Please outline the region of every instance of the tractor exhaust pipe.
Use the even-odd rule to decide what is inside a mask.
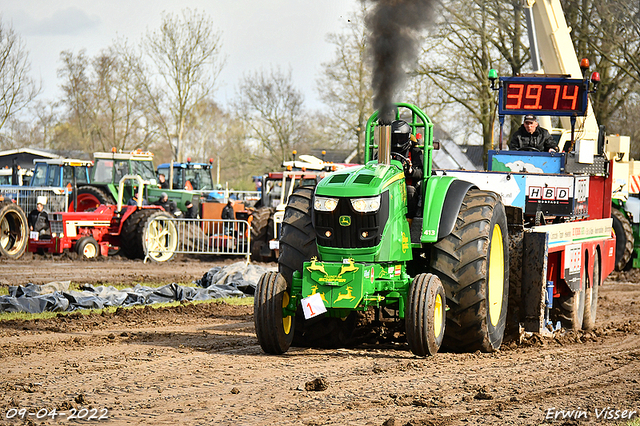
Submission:
[[[391,136],[391,125],[380,125],[375,128],[375,130],[377,133],[376,137],[378,141],[378,164],[384,164],[389,165],[391,158],[390,152]]]

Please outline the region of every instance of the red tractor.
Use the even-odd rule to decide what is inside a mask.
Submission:
[[[49,232],[44,234],[32,233],[29,242],[29,251],[41,253],[62,253],[66,250],[72,250],[85,258],[92,258],[116,253],[120,251],[129,258],[148,258],[156,262],[163,262],[173,259],[178,243],[178,232],[171,215],[158,206],[142,206],[144,181],[138,176],[128,175],[121,178],[118,205],[99,205],[94,211],[53,213],[49,214]],[[124,181],[131,179],[138,181],[137,205],[123,205],[122,197]]]

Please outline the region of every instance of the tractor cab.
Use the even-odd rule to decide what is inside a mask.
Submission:
[[[186,163],[164,163],[159,165],[157,169],[157,175],[163,174],[168,182],[171,182],[171,189],[184,189],[202,192],[204,194],[215,190],[211,173],[211,169],[213,160],[208,163],[192,163],[188,158]]]
[[[77,184],[86,184],[91,182],[90,174],[93,163],[90,161],[74,159],[38,159],[34,161],[34,168],[33,175],[28,186],[35,187],[53,187],[64,188],[73,185],[74,175]]]

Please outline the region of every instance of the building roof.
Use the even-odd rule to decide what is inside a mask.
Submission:
[[[37,149],[29,148],[20,148],[16,149],[8,150],[4,151],[0,151],[0,157],[9,156],[19,154],[30,154],[36,156],[40,156],[44,158],[61,158],[61,156],[45,151]]]

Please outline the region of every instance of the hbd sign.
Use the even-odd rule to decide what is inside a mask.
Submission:
[[[569,188],[567,187],[555,188],[557,187],[547,187],[531,186],[529,189],[528,199],[532,200],[559,201],[563,201],[567,202],[569,199]]]
[[[587,212],[588,177],[534,175],[526,177],[526,190],[525,213],[533,215],[540,212],[546,216],[573,216],[577,217],[584,216]]]

